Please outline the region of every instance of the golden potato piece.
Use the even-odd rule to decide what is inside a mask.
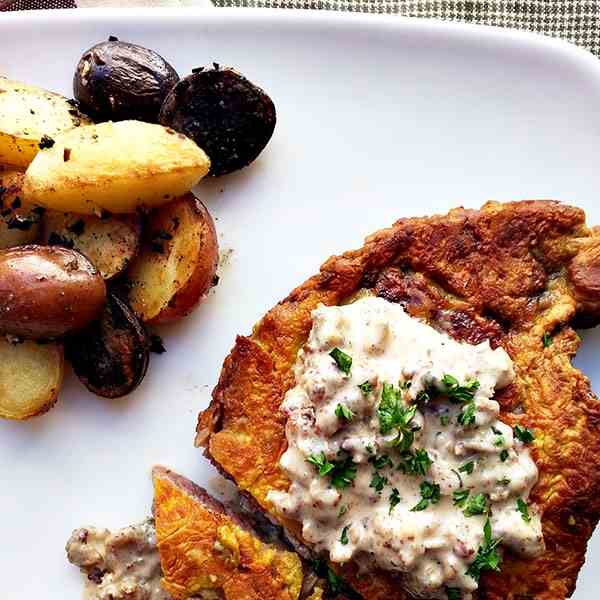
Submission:
[[[38,154],[27,170],[24,185],[24,197],[29,202],[59,211],[99,215],[104,211],[116,213],[133,213],[139,208],[161,205],[189,191],[209,170],[210,162],[205,153],[190,139],[162,126],[135,121],[123,121],[116,123],[109,122],[77,128],[55,136],[53,145]]]
[[[39,151],[43,136],[53,139],[60,132],[92,122],[80,113],[74,105],[61,95],[32,86],[0,77],[0,163],[21,167],[27,167]]]
[[[133,310],[145,322],[162,323],[172,321],[187,315],[202,298],[213,284],[218,258],[218,243],[212,218],[202,203],[192,195],[188,194],[154,211],[146,224],[145,238],[141,250],[128,269],[128,278],[130,283],[129,302]]]
[[[0,337],[0,417],[9,419],[22,420],[41,414],[49,410],[56,402],[63,377],[64,362],[62,345],[55,343],[42,344],[29,340],[13,344],[4,337]]]
[[[86,256],[101,274],[104,279],[109,279],[119,274],[126,268],[137,252],[141,233],[140,219],[137,215],[113,216],[102,218],[91,215],[82,215],[52,211],[47,211],[43,219],[42,236],[42,241],[47,244],[71,247]]]
[[[40,216],[32,208],[23,204],[21,198],[21,192],[24,174],[18,171],[0,171],[0,249],[4,249],[31,243],[37,240],[40,228],[39,224]]]

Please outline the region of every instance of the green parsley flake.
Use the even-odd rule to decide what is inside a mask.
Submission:
[[[498,485],[507,486],[510,484],[511,480],[505,477],[505,478],[502,479],[497,481],[497,483]]]
[[[522,442],[526,444],[535,441],[535,435],[530,429],[522,427],[517,424],[513,430],[516,437]]]
[[[480,493],[476,495],[471,497],[468,502],[464,511],[465,516],[470,517],[485,514],[488,509],[488,500],[486,494]]]
[[[348,539],[348,535],[347,535],[349,527],[350,526],[345,526],[342,530],[340,541],[342,545],[347,545],[349,540]]]
[[[399,470],[406,474],[421,476],[425,476],[433,462],[425,449],[416,449],[415,452],[406,451],[401,454],[402,462],[400,462],[397,468]]]
[[[349,375],[352,363],[352,358],[347,354],[342,351],[336,347],[329,354],[333,359],[340,370],[347,375]]]
[[[401,500],[398,489],[396,488],[392,488],[392,491],[389,498],[390,505],[389,514],[391,514],[394,508],[399,504]]]
[[[463,404],[464,403],[473,402],[474,396],[480,385],[478,380],[470,380],[461,386],[456,378],[449,374],[445,374],[442,379],[442,383],[445,389],[443,390],[451,402]]]
[[[475,465],[474,461],[470,461],[458,468],[459,472],[462,472],[468,474],[472,474],[474,469],[474,465]]]
[[[414,433],[410,424],[416,413],[417,407],[415,404],[406,406],[401,398],[401,390],[397,389],[391,384],[383,382],[381,400],[377,410],[381,434],[386,435],[395,429],[399,432],[394,444],[401,452],[407,450],[412,444],[414,440]]]
[[[504,437],[503,435],[498,435],[495,440],[494,443],[494,444],[496,447],[500,447],[504,446],[505,442]]]
[[[440,500],[440,486],[436,484],[427,481],[423,481],[420,486],[421,500],[411,510],[411,512],[422,511],[429,507],[430,504],[437,504]]]
[[[528,523],[531,521],[531,517],[529,514],[529,510],[528,505],[523,499],[519,498],[517,500],[517,511],[521,513],[521,516],[524,522]]]
[[[500,458],[502,462],[504,462],[508,459],[509,455],[509,453],[507,449],[504,449],[500,454]]]
[[[373,390],[373,386],[372,385],[369,381],[366,381],[359,385],[358,386],[364,396],[368,396]]]
[[[369,487],[373,488],[377,493],[381,493],[383,489],[389,482],[387,478],[381,475],[377,472],[375,472],[370,483]]]
[[[342,404],[338,404],[335,410],[335,414],[339,419],[344,420],[348,422],[352,421],[354,415],[353,411],[346,406]]]
[[[474,401],[470,401],[472,402],[467,403],[460,414],[457,418],[457,422],[462,426],[467,427],[474,424],[475,420],[476,406]]]
[[[470,494],[470,491],[466,489],[460,489],[453,492],[453,504],[458,507],[463,508]]]
[[[443,415],[441,416],[440,417],[440,421],[441,425],[445,427],[448,426],[449,422],[449,416],[447,415]]]
[[[367,461],[372,464],[375,469],[379,470],[388,467],[392,468],[393,464],[391,460],[388,455],[384,454],[379,456],[371,456]]]
[[[326,457],[324,451],[319,454],[311,454],[307,459],[307,461],[316,467],[320,476],[324,476],[330,473],[335,467],[334,463],[329,462]]]
[[[551,335],[547,332],[546,331],[543,335],[542,339],[543,345],[544,348],[548,348],[552,343],[552,339]]]
[[[329,461],[323,451],[319,454],[311,454],[306,460],[316,467],[320,476],[324,476],[329,475],[332,486],[338,489],[342,489],[348,487],[354,480],[356,476],[357,468],[351,457],[347,456],[338,461]]]
[[[502,540],[500,539],[492,539],[491,525],[488,517],[484,527],[484,539],[483,543],[479,548],[475,559],[469,567],[466,573],[476,581],[479,581],[481,572],[485,570],[491,570],[500,571],[501,556],[496,549]]]
[[[459,588],[454,588],[446,587],[445,590],[447,598],[447,600],[461,600],[462,598],[462,594]]]

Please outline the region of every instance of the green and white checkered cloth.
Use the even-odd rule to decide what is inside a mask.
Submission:
[[[531,31],[562,38],[581,46],[600,56],[600,0],[528,0],[520,1],[498,0],[308,0],[214,0],[217,6],[235,6],[314,9],[377,13],[399,14],[405,16],[439,19],[499,26]]]

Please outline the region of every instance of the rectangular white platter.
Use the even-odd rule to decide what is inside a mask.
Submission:
[[[189,319],[161,330],[168,353],[154,357],[142,386],[128,398],[113,402],[89,395],[70,373],[59,403],[49,414],[25,423],[0,422],[0,568],[3,600],[67,600],[81,597],[80,574],[65,561],[64,544],[72,529],[85,523],[117,527],[142,519],[149,512],[152,496],[149,474],[152,464],[163,463],[218,492],[215,473],[192,444],[197,411],[207,405],[223,359],[238,333],[247,333],[262,313],[313,272],[328,255],[360,245],[364,236],[400,217],[441,212],[458,205],[477,207],[487,199],[554,198],[585,207],[590,224],[600,224],[600,62],[584,51],[558,41],[505,30],[386,17],[307,12],[222,10],[67,11],[3,14],[0,18],[0,73],[70,95],[74,67],[82,51],[111,34],[153,48],[170,60],[182,74],[213,61],[234,66],[269,92],[278,110],[278,123],[271,143],[254,166],[231,176],[201,183],[197,191],[216,219],[222,250],[228,254],[217,290]],[[596,535],[575,596],[576,600],[595,600],[600,582],[600,535]],[[577,360],[600,390],[600,368],[594,359],[600,349],[600,333],[588,332]]]

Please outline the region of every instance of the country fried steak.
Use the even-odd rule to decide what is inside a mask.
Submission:
[[[574,325],[594,326],[600,319],[600,234],[586,226],[582,210],[552,201],[525,201],[510,203],[488,203],[479,210],[456,209],[443,216],[403,219],[369,237],[362,248],[329,259],[317,274],[300,286],[264,316],[249,336],[240,336],[226,360],[210,407],[199,415],[196,443],[204,448],[206,456],[285,531],[302,549],[313,550],[303,537],[301,524],[277,511],[270,500],[273,492],[287,492],[291,485],[279,462],[287,447],[286,418],[280,408],[286,394],[295,384],[293,366],[313,327],[312,312],[320,305],[333,306],[346,304],[369,294],[402,306],[406,312],[453,338],[473,345],[488,341],[491,347],[503,349],[512,360],[515,375],[510,384],[497,390],[494,400],[500,404],[500,419],[508,426],[536,432],[529,450],[540,474],[528,500],[541,514],[545,551],[536,558],[524,559],[505,549],[500,571],[484,570],[475,597],[481,600],[559,600],[573,593],[588,541],[599,519],[600,498],[596,492],[600,479],[600,404],[591,391],[588,379],[570,363],[580,343]],[[396,575],[377,567],[359,574],[356,563],[331,564],[366,600],[402,600],[409,597]],[[430,490],[423,500],[435,499]]]

